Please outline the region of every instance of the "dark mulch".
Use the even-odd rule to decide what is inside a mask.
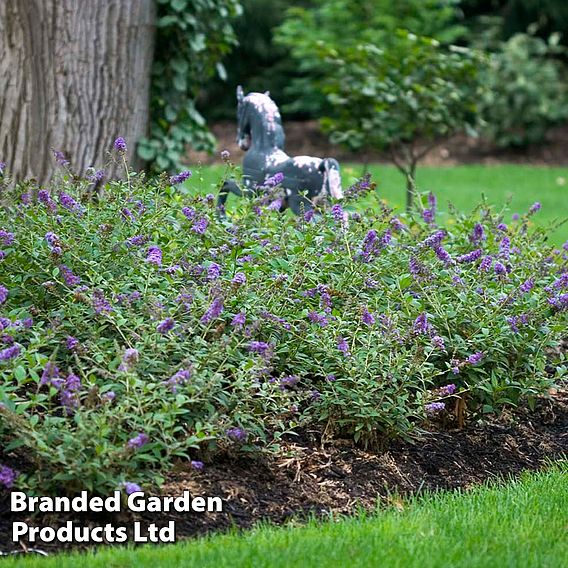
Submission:
[[[421,161],[422,165],[433,166],[443,166],[478,163],[486,165],[508,163],[526,164],[542,166],[568,166],[568,124],[552,128],[548,133],[545,142],[518,149],[501,149],[486,140],[459,135],[442,142]],[[370,163],[390,162],[388,154],[378,152],[350,152],[338,146],[330,144],[328,137],[321,133],[317,121],[284,121],[286,137],[286,152],[291,155],[333,156],[342,162],[365,162]],[[236,129],[236,121],[212,123],[211,128],[218,141],[218,150],[229,150],[235,162],[240,163],[244,154],[235,143]],[[199,161],[205,164],[222,163],[218,155],[210,157],[207,153],[191,151],[187,154],[189,162],[193,164]]]
[[[320,432],[305,432],[293,442],[287,442],[286,457],[239,458],[226,456],[208,465],[202,473],[178,463],[163,489],[164,495],[180,495],[183,490],[190,490],[192,495],[220,496],[226,501],[223,513],[207,514],[189,513],[145,514],[141,516],[100,517],[62,516],[56,518],[45,515],[30,521],[33,525],[54,526],[70,519],[81,525],[102,525],[107,522],[125,524],[137,520],[165,525],[169,520],[175,520],[178,539],[227,529],[232,526],[246,528],[263,519],[279,523],[313,514],[317,515],[354,513],[361,507],[372,509],[379,499],[383,504],[397,505],[397,498],[392,494],[408,495],[427,490],[467,489],[491,478],[502,479],[525,470],[537,470],[549,459],[557,459],[568,454],[568,389],[552,390],[549,396],[539,400],[534,413],[524,409],[503,413],[499,418],[468,425],[464,430],[431,431],[418,443],[394,441],[381,451],[364,451],[346,440],[339,440],[322,447]],[[0,551],[19,550],[25,543],[10,544],[12,518],[9,512],[7,494],[0,497]],[[70,545],[36,544],[32,546],[52,553]]]

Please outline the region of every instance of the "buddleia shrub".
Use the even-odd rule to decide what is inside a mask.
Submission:
[[[240,202],[224,221],[216,215],[213,195],[193,195],[188,173],[150,180],[131,172],[124,181],[109,182],[98,200],[91,200],[86,181],[61,177],[48,188],[3,183],[0,219],[0,326],[0,435],[3,457],[22,461],[18,478],[9,482],[34,492],[90,489],[100,493],[159,482],[172,465],[199,469],[219,452],[277,451],[283,435],[319,424],[325,436],[346,436],[366,445],[391,436],[417,437],[423,429],[458,423],[512,405],[529,403],[565,371],[560,362],[551,365],[548,354],[565,331],[568,302],[567,251],[547,247],[545,232],[531,227],[538,205],[518,219],[507,223],[502,214],[483,203],[470,214],[448,213],[444,228],[437,225],[435,197],[423,198],[418,212],[400,218],[383,205],[357,213],[357,197],[373,189],[367,178],[347,190],[347,200],[298,217],[279,212],[283,197],[270,192]]]

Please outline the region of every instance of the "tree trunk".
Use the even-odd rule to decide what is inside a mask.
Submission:
[[[414,196],[416,192],[416,164],[410,165],[409,169],[405,172],[406,180],[406,212],[411,213],[413,207],[414,201]]]
[[[51,180],[56,164],[51,150],[62,151],[70,162],[73,172],[82,173],[90,166],[102,169],[107,161],[115,137],[123,136],[128,142],[128,157],[133,168],[142,165],[135,155],[135,146],[138,139],[147,134],[149,115],[149,91],[155,27],[155,0],[0,0],[0,161],[6,161],[8,173],[19,179],[33,177],[41,184]],[[111,164],[109,174],[114,174],[117,166]]]

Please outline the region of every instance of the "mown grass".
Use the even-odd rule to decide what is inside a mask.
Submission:
[[[263,526],[249,532],[216,536],[160,547],[106,549],[90,555],[68,555],[45,559],[41,558],[5,561],[4,566],[62,568],[82,566],[107,568],[116,567],[291,567],[345,566],[356,567],[386,566],[390,568],[464,567],[472,568],[513,567],[564,567],[568,556],[568,462],[562,462],[547,472],[527,474],[505,485],[488,484],[466,492],[455,492],[424,496],[405,502],[397,508],[379,510],[377,514],[321,523],[314,521],[305,527],[279,527]]]
[[[418,186],[421,191],[432,190],[437,196],[441,213],[440,219],[443,223],[443,211],[447,209],[447,203],[451,201],[460,211],[467,212],[480,202],[481,196],[485,195],[489,203],[501,206],[511,199],[507,214],[508,220],[514,212],[523,213],[536,201],[541,201],[543,208],[534,218],[534,222],[542,226],[564,219],[568,219],[568,167],[540,167],[520,165],[464,165],[448,167],[421,167],[418,172]],[[389,205],[402,210],[404,203],[404,181],[401,175],[393,166],[374,164],[368,168],[378,185],[378,195],[387,201]],[[224,171],[224,166],[209,166],[203,168],[188,185],[204,193],[211,192],[216,186]],[[347,163],[342,170],[343,182],[345,187],[362,174],[363,169],[361,165]],[[568,240],[568,222],[550,233],[551,242],[559,246]],[[377,203],[372,200],[366,200],[360,207]]]

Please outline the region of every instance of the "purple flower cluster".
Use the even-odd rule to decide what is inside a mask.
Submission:
[[[448,396],[453,395],[456,391],[456,385],[454,384],[449,384],[439,389],[440,396]]]
[[[56,150],[52,149],[52,152],[57,163],[58,164],[62,166],[66,166],[70,164],[69,160],[67,160],[63,152]]]
[[[235,442],[241,443],[245,442],[248,436],[247,431],[242,428],[238,427],[234,427],[227,429],[226,434],[229,439]]]
[[[92,303],[95,313],[98,315],[112,312],[113,309],[101,290],[97,289],[93,293]]]
[[[183,369],[176,372],[171,378],[163,383],[168,386],[174,394],[179,386],[179,385],[186,384],[190,379],[192,374],[190,369]]]
[[[83,214],[83,207],[68,194],[64,192],[60,192],[59,197],[59,203],[66,209],[80,216]]]
[[[380,238],[375,230],[371,229],[368,232],[363,241],[361,246],[360,257],[363,262],[368,263],[384,249],[389,245],[392,239],[392,234],[390,230],[386,230]]]
[[[497,276],[504,276],[507,274],[507,270],[505,266],[500,262],[496,261],[494,265],[494,271]]]
[[[362,322],[366,325],[370,326],[374,324],[375,324],[375,317],[370,313],[366,307],[365,306],[362,310]]]
[[[126,240],[126,244],[128,247],[141,246],[147,243],[149,239],[150,238],[144,235],[136,235],[131,237]]]
[[[535,282],[533,278],[531,278],[523,282],[519,287],[519,293],[522,295],[526,294],[531,291],[534,287]]]
[[[483,358],[485,353],[481,352],[474,352],[476,353],[470,355],[467,359],[467,362],[473,365],[475,365],[479,363]]]
[[[38,193],[38,198],[39,202],[46,206],[46,207],[51,213],[55,213],[57,210],[57,205],[51,197],[49,190],[40,190]]]
[[[137,349],[133,348],[127,348],[122,356],[121,363],[118,368],[119,371],[130,372],[139,361],[139,353]]]
[[[5,361],[13,359],[19,356],[21,349],[20,345],[15,344],[0,351],[0,361]]]
[[[208,323],[214,319],[219,317],[223,311],[224,307],[224,301],[221,297],[217,297],[213,301],[207,309],[204,315],[202,316],[201,321],[203,323]]]
[[[175,324],[175,322],[173,318],[169,317],[159,323],[156,329],[161,334],[165,334],[172,330]]]
[[[5,286],[1,285],[0,286],[0,305],[6,302],[7,298],[8,298],[9,292],[7,288]]]
[[[511,330],[515,333],[520,333],[520,326],[529,324],[529,316],[526,314],[520,314],[522,315],[508,317],[507,320],[510,326]]]
[[[410,273],[416,281],[426,280],[431,278],[431,273],[423,263],[415,256],[411,256],[409,260],[409,269]]]
[[[57,380],[60,378],[59,369],[53,361],[49,361],[45,366],[40,379],[40,386],[47,385],[52,385],[57,386],[58,384]]]
[[[413,324],[412,330],[414,334],[419,335],[423,334],[426,335],[430,335],[433,329],[432,326],[428,321],[428,317],[426,313],[421,313],[415,320]]]
[[[72,336],[68,336],[66,339],[66,347],[69,351],[73,351],[77,350],[79,346],[79,342],[76,338]]]
[[[205,218],[201,218],[193,224],[191,230],[197,234],[203,235],[205,233],[209,223],[207,219]]]
[[[242,327],[245,324],[246,320],[246,316],[245,312],[238,312],[233,318],[230,325],[238,329]]]
[[[482,249],[477,249],[473,251],[459,256],[456,259],[458,263],[471,263],[476,261],[480,259],[483,253]]]
[[[423,210],[422,215],[424,221],[429,224],[433,224],[435,220],[437,205],[437,200],[434,194],[431,191],[428,195],[428,208]]]
[[[493,264],[493,260],[492,256],[488,255],[486,255],[483,259],[480,264],[479,269],[482,272],[488,272],[491,268]]]
[[[141,487],[137,484],[132,482],[124,482],[123,485],[125,491],[127,495],[132,495],[133,493],[142,492],[142,491]]]
[[[308,318],[310,322],[315,323],[323,327],[327,326],[329,322],[328,317],[324,314],[320,314],[312,310],[308,314]]]
[[[146,263],[153,264],[157,266],[161,266],[162,262],[162,253],[161,249],[157,246],[150,246],[147,252]]]
[[[337,347],[340,352],[344,354],[343,355],[347,357],[351,356],[351,352],[350,351],[349,346],[345,338],[339,336],[337,340]]]
[[[64,281],[67,286],[72,287],[77,286],[81,282],[81,278],[73,273],[71,269],[65,265],[61,264],[59,267],[61,273],[62,273]]]
[[[435,348],[440,350],[441,351],[445,351],[445,344],[444,340],[441,336],[437,335],[436,335],[432,337],[432,344]]]
[[[344,211],[342,207],[339,203],[337,203],[332,206],[331,212],[334,219],[339,222],[343,222],[344,220]]]
[[[187,206],[182,208],[182,212],[185,217],[189,220],[193,220],[196,216],[196,212],[194,208],[188,207]]]
[[[187,170],[186,171],[180,172],[180,173],[170,177],[169,182],[171,186],[183,183],[184,182],[191,177],[192,173],[191,171]]]
[[[0,485],[1,485],[8,489],[12,488],[17,476],[15,471],[11,468],[7,466],[0,464]]]
[[[279,385],[281,390],[286,390],[287,388],[291,388],[296,386],[299,381],[299,377],[295,375],[287,375],[289,376],[282,377],[280,380]]]
[[[80,401],[78,392],[81,387],[81,380],[77,375],[70,373],[65,380],[59,387],[60,399],[62,406],[69,412],[79,406]]]
[[[128,440],[127,447],[133,449],[138,449],[142,447],[147,444],[150,440],[149,436],[144,433],[140,433]]]
[[[529,208],[528,215],[531,216],[533,215],[540,210],[542,206],[540,202],[536,202]]]
[[[125,140],[123,137],[120,137],[116,138],[113,145],[115,150],[120,153],[124,154],[127,150],[127,145]]]
[[[445,408],[445,403],[441,402],[431,402],[433,403],[426,404],[424,408],[427,415],[430,416],[435,416],[441,413]]]
[[[15,238],[14,233],[7,231],[3,229],[0,229],[0,240],[5,246],[9,246],[13,243]]]
[[[474,226],[473,230],[469,238],[472,243],[477,244],[478,244],[485,240],[486,238],[485,232],[483,227],[480,223],[476,223]]]
[[[234,276],[231,281],[234,284],[238,285],[242,285],[246,283],[246,275],[242,272],[237,272]]]
[[[263,185],[270,188],[275,187],[279,185],[283,182],[284,178],[284,177],[283,173],[279,172],[268,178],[264,181]]]
[[[207,279],[211,281],[219,278],[221,273],[221,267],[216,263],[211,263],[208,268],[207,273]]]

